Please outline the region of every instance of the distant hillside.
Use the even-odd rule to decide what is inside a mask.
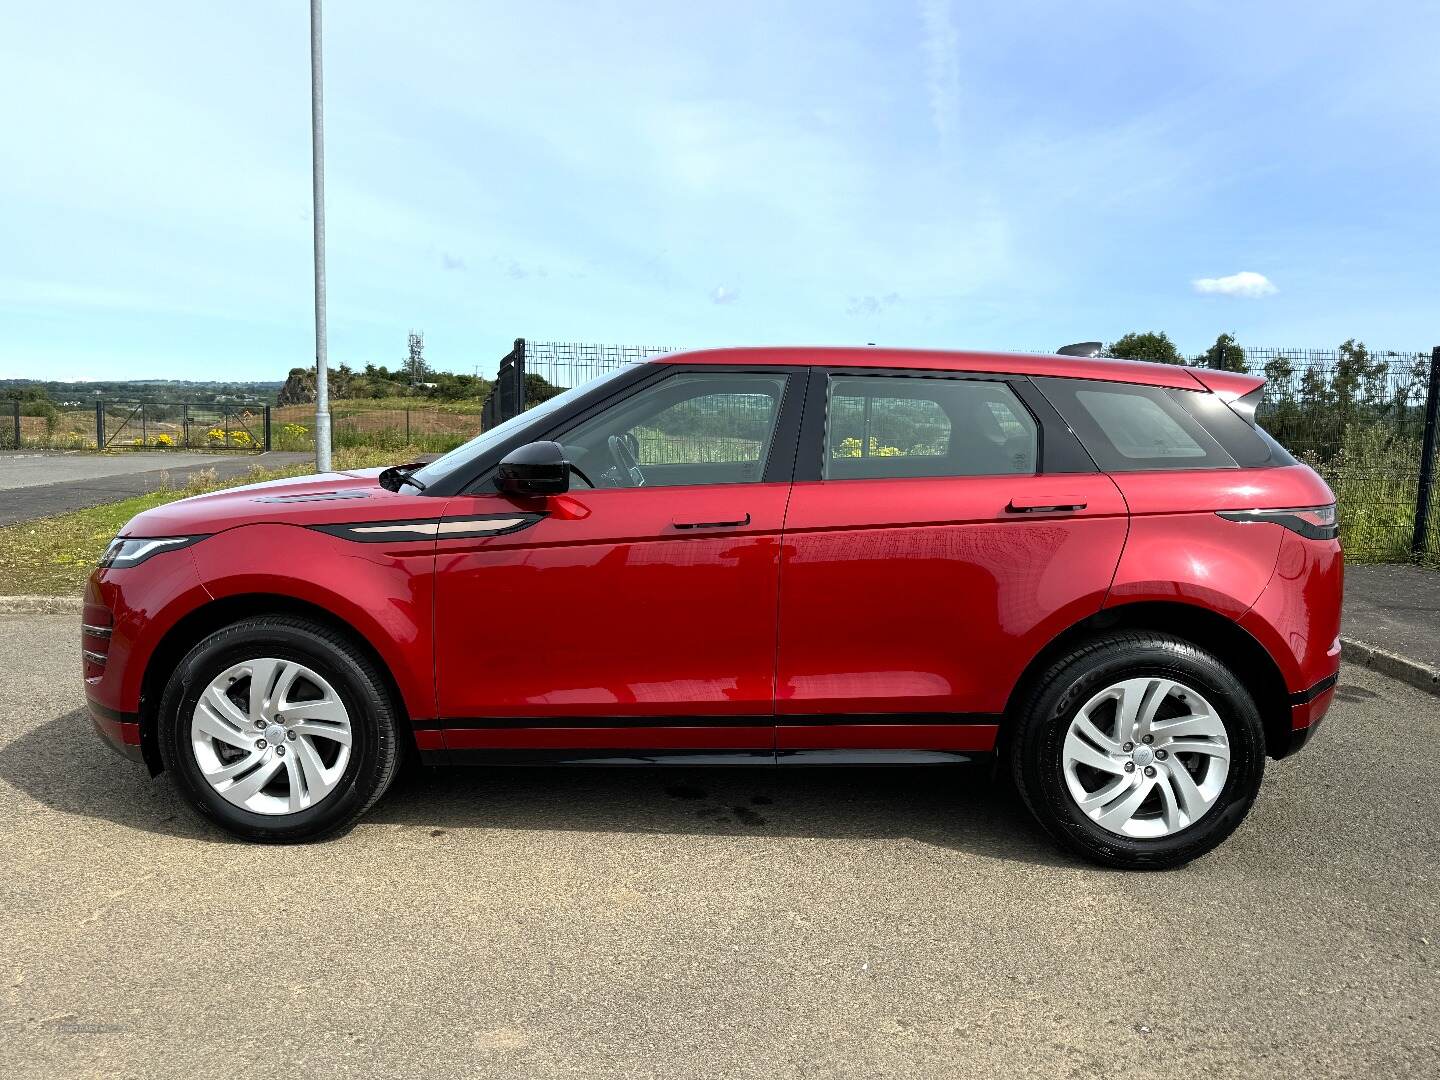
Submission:
[[[0,398],[9,390],[40,389],[58,406],[91,404],[97,395],[108,399],[205,404],[246,401],[274,403],[283,381],[234,382],[230,381],[130,380],[71,382],[25,379],[0,379]]]

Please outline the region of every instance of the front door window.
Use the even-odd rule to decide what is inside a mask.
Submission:
[[[704,484],[758,483],[763,478],[788,378],[787,374],[682,372],[665,378],[558,436],[570,459],[599,488],[665,487]]]

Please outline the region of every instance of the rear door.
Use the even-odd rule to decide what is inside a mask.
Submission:
[[[786,525],[777,667],[777,750],[789,759],[886,757],[897,752],[947,753],[990,749],[1009,694],[1025,664],[1054,634],[1101,607],[1124,543],[1128,519],[1123,499],[1028,380],[934,372],[839,369],[814,374]]]

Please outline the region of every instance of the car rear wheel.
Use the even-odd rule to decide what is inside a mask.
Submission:
[[[1160,869],[1182,864],[1216,847],[1240,825],[1255,800],[1264,771],[1264,731],[1258,711],[1245,687],[1216,657],[1188,642],[1158,633],[1120,633],[1082,645],[1049,666],[1024,705],[1011,750],[1011,768],[1022,797],[1043,827],[1063,845],[1092,860],[1115,867]]]
[[[299,618],[274,616],[245,619],[206,637],[180,662],[167,684],[160,707],[160,746],[165,765],[193,806],[204,816],[232,833],[250,839],[280,842],[308,841],[349,826],[383,795],[395,772],[398,743],[394,705],[374,663],[343,636]]]

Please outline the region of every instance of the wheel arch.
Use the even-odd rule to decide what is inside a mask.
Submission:
[[[1101,609],[1060,632],[1030,660],[1007,699],[997,750],[1005,754],[1017,714],[1047,668],[1060,656],[1086,641],[1116,630],[1148,630],[1180,638],[1210,652],[1239,675],[1251,693],[1264,723],[1267,754],[1272,757],[1283,756],[1290,741],[1292,709],[1282,670],[1262,644],[1235,621],[1206,608],[1191,603],[1167,601],[1138,601]]]
[[[386,660],[370,642],[342,619],[316,604],[279,594],[249,593],[219,598],[194,609],[178,620],[162,637],[150,655],[141,683],[140,710],[141,751],[152,776],[164,771],[158,744],[159,704],[168,681],[180,661],[198,642],[217,630],[246,618],[269,615],[286,615],[305,619],[343,637],[373,663],[383,680],[403,729],[412,744],[414,737],[404,696],[394,673]]]

